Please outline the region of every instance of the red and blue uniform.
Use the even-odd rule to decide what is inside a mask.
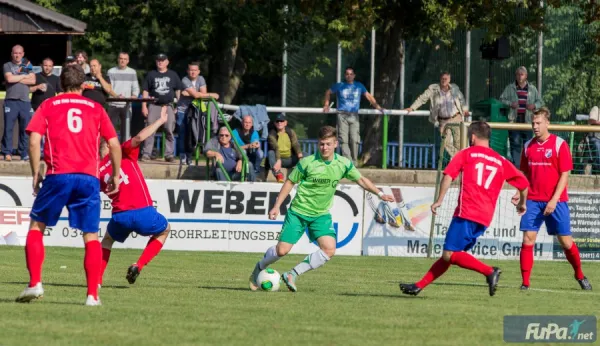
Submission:
[[[119,190],[116,194],[108,196],[112,199],[112,217],[107,227],[107,232],[115,241],[124,242],[132,232],[145,236],[151,236],[159,234],[166,230],[168,223],[167,219],[154,208],[151,196],[140,168],[137,163],[139,155],[140,146],[133,147],[131,139],[121,145],[122,155]],[[101,190],[106,192],[109,179],[112,174],[112,166],[108,154],[101,162],[100,167]]]
[[[475,245],[477,238],[483,234],[492,221],[498,199],[505,181],[520,190],[528,187],[527,179],[513,164],[498,154],[490,148],[481,146],[472,146],[457,153],[452,159],[444,171],[444,174],[449,176],[454,180],[462,173],[462,178],[457,207],[447,233],[443,249],[450,251],[467,251]]]
[[[64,207],[68,209],[70,227],[78,229],[86,233],[98,233],[100,216],[100,201],[98,171],[98,157],[100,136],[107,141],[116,137],[116,132],[103,106],[79,95],[68,93],[48,99],[42,103],[33,116],[26,129],[27,134],[35,132],[45,137],[44,152],[44,159],[47,169],[47,175],[33,204],[30,216],[32,220],[42,222],[48,226],[55,226]]]
[[[570,224],[570,214],[568,204],[568,196],[567,187],[562,191],[554,211],[550,215],[544,216],[544,210],[554,194],[557,185],[562,173],[571,171],[573,167],[572,159],[569,147],[566,141],[552,133],[546,140],[541,142],[534,138],[526,142],[521,157],[520,168],[525,174],[530,183],[530,188],[527,200],[527,210],[521,219],[520,226],[521,231],[538,231],[544,221],[549,235],[571,235]]]

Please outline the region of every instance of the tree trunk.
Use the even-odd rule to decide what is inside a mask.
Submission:
[[[210,69],[211,81],[209,87],[209,91],[218,93],[220,96],[219,101],[227,104],[231,103],[236,94],[241,82],[242,76],[245,74],[247,66],[244,60],[240,55],[239,43],[236,37],[233,44],[222,51],[213,62],[213,68]]]
[[[400,76],[400,64],[401,58],[404,53],[404,48],[402,44],[401,23],[395,22],[383,35],[383,47],[381,57],[377,61],[380,67],[379,72],[376,77],[375,90],[375,97],[378,103],[384,108],[389,109],[392,107]],[[363,142],[363,147],[361,161],[364,165],[374,165],[381,166],[382,160],[382,150],[386,150],[382,144],[382,115],[370,116],[370,120],[367,125],[367,130]]]

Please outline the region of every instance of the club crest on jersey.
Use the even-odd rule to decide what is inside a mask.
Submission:
[[[547,158],[551,158],[552,156],[552,149],[546,149],[545,153],[545,157]]]

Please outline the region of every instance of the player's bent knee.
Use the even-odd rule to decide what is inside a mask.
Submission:
[[[333,248],[321,248],[324,253],[330,258],[331,258],[335,255],[335,251],[336,251],[335,247]]]
[[[279,242],[276,247],[277,256],[282,257],[288,254],[291,249],[293,246],[293,244],[291,244],[283,242]]]
[[[168,225],[166,229],[162,232],[156,236],[156,240],[157,239],[162,243],[164,244],[166,241],[170,232],[170,225]]]
[[[451,260],[451,256],[452,258],[453,251],[443,251],[442,258],[444,261],[449,263]]]
[[[534,245],[536,241],[537,236],[537,232],[529,231],[523,231],[523,243],[527,245]]]
[[[111,249],[114,243],[114,240],[107,232],[101,242],[102,247],[106,249]]]

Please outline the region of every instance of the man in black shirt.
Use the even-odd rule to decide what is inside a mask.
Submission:
[[[89,64],[90,68],[90,73],[85,75],[84,89],[82,95],[83,96],[101,104],[103,106],[105,105],[106,99],[109,95],[117,97],[117,95],[113,93],[111,85],[107,76],[102,74],[101,69],[101,65],[97,59],[92,59]]]
[[[159,119],[163,107],[167,108],[168,121],[163,125],[166,143],[165,147],[165,161],[172,162],[174,158],[174,138],[173,133],[175,126],[175,115],[173,105],[175,98],[179,98],[180,91],[186,89],[178,75],[173,71],[168,69],[169,60],[165,54],[159,54],[156,58],[156,63],[157,69],[149,72],[144,79],[142,87],[143,93],[143,98],[153,97],[157,101],[153,104],[148,105],[142,102],[142,113],[146,118],[148,125]],[[151,136],[145,140],[143,150],[142,161],[150,160],[152,151],[154,146],[154,136]]]
[[[53,70],[54,66],[53,61],[49,58],[45,58],[42,63],[42,71],[36,74],[36,83],[34,86],[30,86],[29,89],[32,94],[31,99],[31,105],[34,111],[38,108],[41,103],[47,99],[56,95],[62,91],[59,77],[53,74]]]

